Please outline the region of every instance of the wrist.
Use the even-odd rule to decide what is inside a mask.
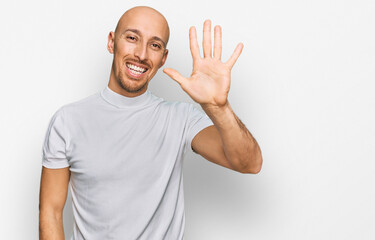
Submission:
[[[234,114],[230,105],[228,101],[224,104],[225,105],[220,106],[209,104],[201,104],[202,108],[214,123],[215,125],[220,126],[225,125],[229,123],[232,123],[233,119],[233,114]]]
[[[202,108],[206,113],[206,111],[213,112],[222,112],[227,110],[230,109],[230,106],[228,101],[226,99],[225,103],[218,105],[220,104],[216,104],[206,103],[200,104]]]

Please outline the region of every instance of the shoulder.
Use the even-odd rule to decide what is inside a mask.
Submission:
[[[73,111],[77,109],[80,110],[87,108],[93,107],[98,104],[101,99],[100,98],[100,92],[97,92],[90,95],[72,102],[66,104],[61,107],[62,108],[67,112]]]
[[[193,110],[194,107],[193,104],[187,102],[177,101],[167,101],[163,100],[165,101],[160,102],[159,107],[165,112],[167,112],[174,116],[176,118],[187,119]]]
[[[64,104],[57,108],[50,118],[50,124],[55,124],[60,123],[64,125],[65,125],[73,119],[79,119],[84,114],[91,109],[95,109],[95,102],[99,100],[98,97],[98,93],[95,93],[88,96],[72,102]]]
[[[157,102],[158,107],[160,107],[164,109],[173,110],[171,111],[188,112],[193,106],[193,104],[186,102],[175,100],[165,100],[164,98],[160,97],[157,96],[152,93],[151,94],[153,101],[153,102]]]

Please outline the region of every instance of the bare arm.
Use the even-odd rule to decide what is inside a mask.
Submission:
[[[212,120],[215,126],[211,126],[204,129],[195,136],[192,142],[192,146],[193,150],[208,160],[225,167],[242,173],[259,173],[262,165],[262,156],[260,148],[257,142],[246,127],[234,113],[229,103],[225,107],[219,108],[211,108],[203,106],[203,109]]]
[[[261,169],[263,160],[262,159],[261,151],[256,141],[245,126],[234,113],[228,101],[228,93],[230,88],[231,76],[231,71],[242,51],[243,47],[242,43],[238,44],[230,58],[225,62],[221,62],[222,42],[222,34],[220,26],[215,26],[214,31],[214,46],[212,51],[211,32],[211,20],[205,20],[203,28],[203,57],[201,57],[197,40],[197,36],[195,27],[191,27],[189,31],[190,44],[190,48],[193,60],[193,70],[191,76],[188,78],[183,77],[178,71],[170,68],[165,68],[164,72],[180,84],[183,90],[196,102],[200,104],[215,126],[208,127],[197,134],[192,143],[193,150],[212,162],[242,173],[258,173]]]
[[[70,171],[69,167],[58,169],[50,169],[43,166],[42,169],[40,189],[39,204],[39,240],[65,240],[63,225],[63,210],[66,200],[70,175]]]

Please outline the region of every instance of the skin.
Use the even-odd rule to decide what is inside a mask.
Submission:
[[[48,240],[52,239],[59,240],[65,240],[63,225],[63,208],[64,208],[67,196],[69,180],[70,180],[70,171],[69,167],[65,168],[55,169],[50,169],[43,166],[42,168],[40,189],[39,202],[39,240]]]
[[[163,71],[179,84],[186,93],[196,102],[200,104],[202,108],[215,124],[206,128],[199,132],[192,140],[192,150],[201,155],[208,160],[224,167],[243,173],[259,173],[263,162],[260,148],[257,142],[246,127],[235,114],[228,101],[228,95],[230,87],[231,77],[231,71],[234,65],[241,53],[244,45],[240,42],[235,49],[231,57],[225,62],[221,62],[222,42],[222,31],[220,26],[215,26],[214,31],[214,46],[212,52],[211,31],[211,20],[206,20],[203,25],[203,58],[200,54],[196,30],[194,26],[189,29],[190,48],[193,60],[193,68],[190,78],[183,77],[178,71],[170,68],[165,68]]]
[[[179,84],[186,93],[200,105],[215,124],[204,129],[197,134],[192,141],[192,149],[206,159],[216,164],[241,173],[258,173],[262,165],[262,155],[257,142],[245,126],[234,113],[228,101],[228,95],[231,81],[230,72],[243,48],[243,44],[238,44],[231,57],[225,62],[221,62],[221,27],[216,25],[214,32],[214,48],[212,56],[211,35],[211,20],[205,20],[203,30],[203,48],[204,56],[200,57],[195,27],[191,27],[189,32],[191,53],[193,58],[193,70],[190,78],[186,78],[173,69],[167,68],[163,71]],[[146,92],[149,82],[166,61],[168,54],[166,47],[169,37],[169,29],[168,24],[163,15],[150,7],[135,7],[124,13],[118,22],[115,32],[111,31],[108,36],[108,51],[114,55],[108,86],[112,90],[126,97],[135,97]],[[55,239],[64,240],[63,217],[63,210],[66,200],[70,175],[69,167],[58,169],[49,169],[42,166],[39,202],[39,240],[46,240]],[[127,63],[148,69],[144,74],[134,75],[127,69]]]
[[[224,167],[243,173],[257,173],[261,170],[262,160],[261,152],[257,142],[245,126],[235,114],[228,101],[231,78],[231,70],[243,50],[243,43],[238,44],[231,57],[225,62],[220,61],[222,49],[221,42],[221,26],[214,27],[214,47],[212,53],[211,32],[211,20],[205,20],[203,28],[203,59],[200,55],[195,26],[189,29],[190,48],[193,60],[193,70],[190,78],[185,78],[175,70],[167,67],[162,71],[179,83],[182,88],[193,100],[201,105],[203,109],[213,122],[214,126],[207,127],[198,133],[192,141],[192,149],[208,160]],[[166,60],[169,51],[165,48],[169,38],[169,28],[166,19],[157,10],[147,7],[136,7],[127,11],[120,19],[115,31],[110,33],[108,37],[108,51],[114,55],[109,84],[109,88],[123,96],[132,97],[138,96],[146,91],[149,82]],[[149,69],[139,77],[132,76],[127,67],[128,63]],[[159,39],[158,43],[161,48],[155,49],[155,38]],[[132,28],[132,31],[125,31]]]
[[[114,91],[122,95],[129,97],[134,97],[143,94],[147,89],[148,84],[160,67],[164,65],[168,55],[168,49],[166,49],[166,45],[169,39],[169,26],[164,16],[154,9],[147,7],[136,7],[129,10],[123,14],[118,23],[115,32],[111,31],[108,36],[108,42],[107,49],[113,55],[113,62],[108,87]],[[130,63],[148,70],[141,76],[133,76],[126,65]]]

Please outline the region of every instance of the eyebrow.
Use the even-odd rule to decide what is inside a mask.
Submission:
[[[141,36],[142,36],[142,33],[137,29],[125,29],[121,34],[121,36],[127,32],[128,31],[135,33]],[[160,37],[154,36],[150,39],[152,39],[158,41],[160,41],[163,45],[164,48],[166,48],[166,44]]]

